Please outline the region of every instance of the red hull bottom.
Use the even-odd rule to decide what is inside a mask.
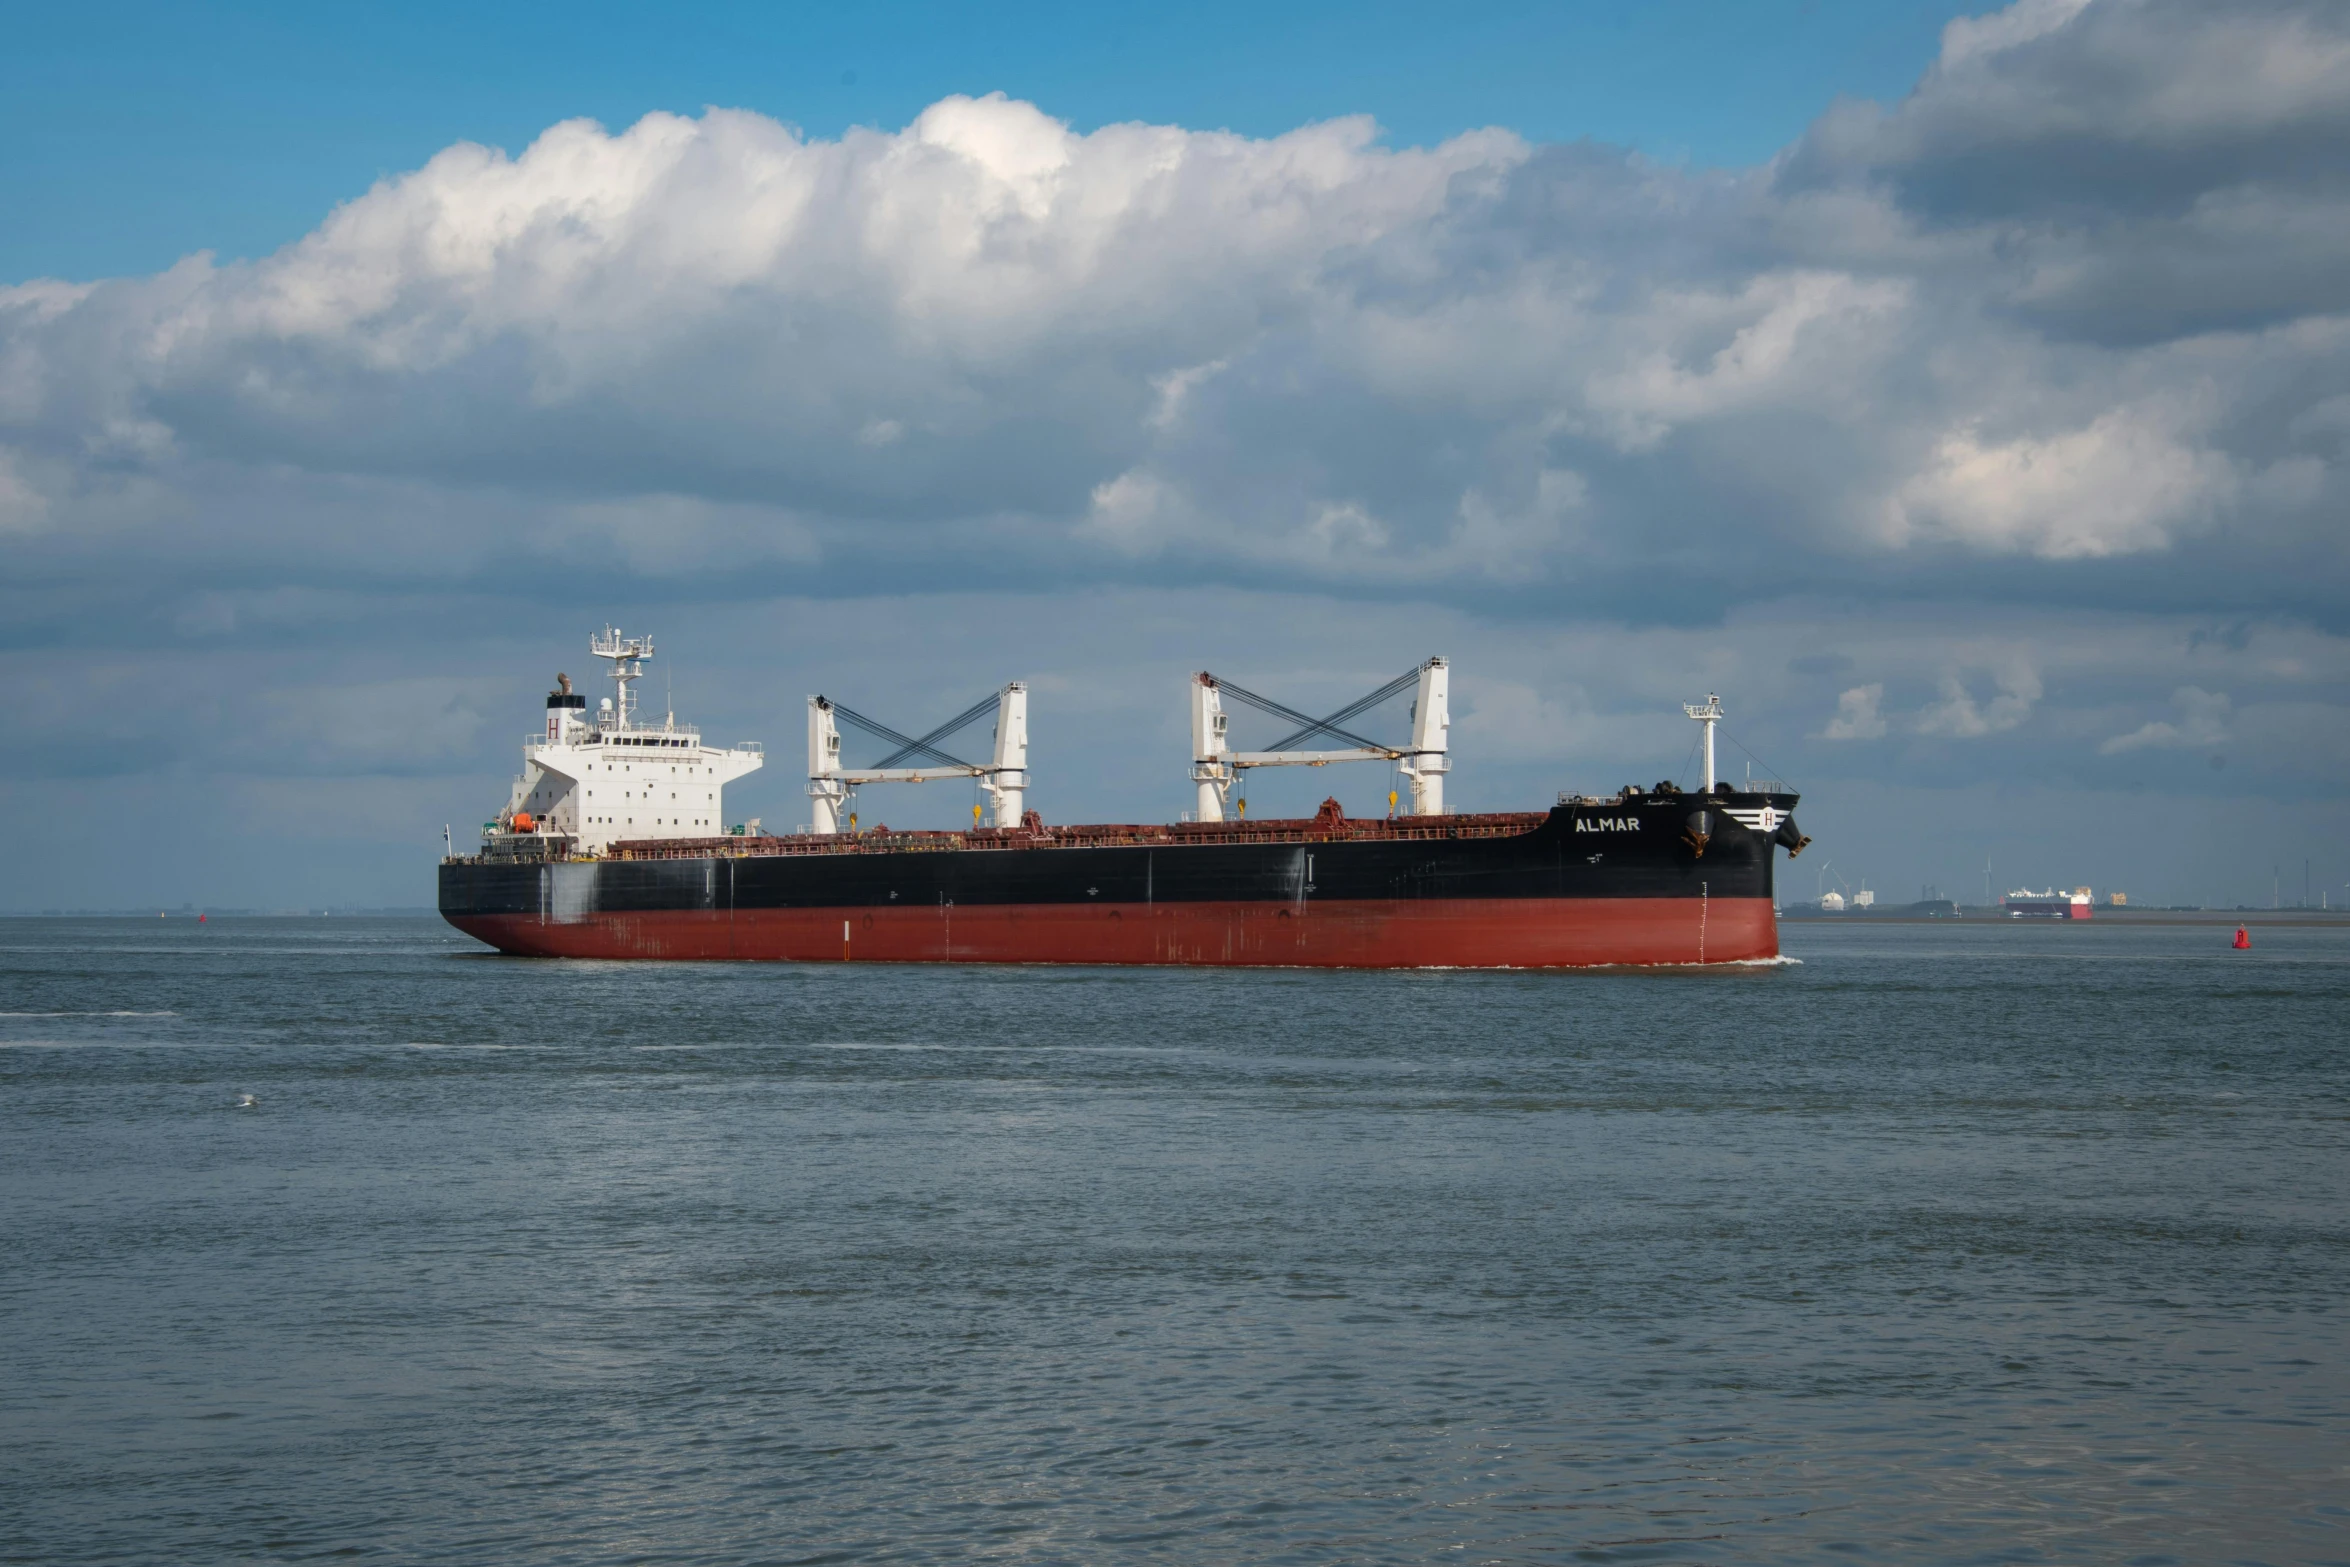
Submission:
[[[449,915],[451,924],[508,954],[608,959],[926,962],[1245,966],[1533,968],[1743,962],[1778,956],[1774,911],[1764,899],[1512,899],[1313,902],[1303,906],[1233,903],[608,912],[560,922],[537,914]]]

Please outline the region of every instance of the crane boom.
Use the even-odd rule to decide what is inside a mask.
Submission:
[[[1448,662],[1436,656],[1324,718],[1317,718],[1202,671],[1192,682],[1193,780],[1197,788],[1197,818],[1203,821],[1222,821],[1224,803],[1240,771],[1271,766],[1322,766],[1340,762],[1395,761],[1411,783],[1414,815],[1443,815],[1442,778],[1449,769]],[[1266,751],[1235,752],[1227,744],[1227,719],[1220,702],[1224,695],[1298,726]],[[1343,728],[1342,724],[1417,685],[1412,737],[1407,746],[1389,746]],[[1322,735],[1352,743],[1347,749],[1293,749],[1298,742]]]
[[[1026,686],[1016,680],[920,738],[909,736],[823,696],[808,697],[808,794],[812,803],[811,833],[827,836],[841,831],[850,786],[871,783],[918,783],[956,778],[975,778],[993,801],[996,827],[1020,825],[1028,783]],[[936,742],[975,721],[992,708],[998,714],[990,763],[971,762],[940,749]],[[873,768],[853,769],[842,766],[838,721],[843,721],[897,748]],[[893,764],[911,758],[931,760],[938,765],[902,767]]]

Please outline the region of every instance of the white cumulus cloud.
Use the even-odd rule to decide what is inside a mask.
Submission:
[[[2342,447],[2317,411],[2350,392],[2349,294],[2333,295],[2350,209],[2293,138],[2323,129],[2332,59],[2350,34],[2300,10],[2200,15],[2147,0],[2028,4],[1957,24],[1913,102],[1859,121],[1839,109],[1786,158],[1760,171],[1685,172],[1602,147],[1538,148],[1501,129],[1393,149],[1359,118],[1263,137],[1123,123],[1085,132],[1004,96],[944,99],[903,127],[811,139],[756,113],[655,114],[621,130],[565,121],[516,154],[463,143],[356,196],[279,254],[227,266],[198,255],[154,277],[0,290],[0,526],[61,554],[252,570],[343,573],[399,558],[363,515],[398,504],[401,540],[464,575],[586,564],[534,511],[597,505],[686,519],[675,497],[735,510],[739,555],[856,577],[887,565],[908,586],[961,583],[975,567],[1130,580],[1157,570],[1370,589],[1422,583],[1460,595],[1565,586],[1591,605],[1698,591],[1717,600],[1937,570],[1946,555],[2059,563],[2175,553],[2184,572],[2273,570],[2343,500]],[[2215,78],[2252,58],[2281,71],[2305,54],[2255,138],[2217,111],[2176,109],[2176,137],[2229,137],[2225,159],[2164,163],[2183,185],[2157,232],[2129,190],[2089,190],[2095,221],[2045,222],[2036,187],[2007,181],[1951,206],[1926,173],[2074,129],[1975,113],[2001,95],[2233,93]],[[2252,274],[2266,278],[2212,323],[2210,302]]]
[[[1888,725],[1880,710],[1884,689],[1881,682],[1845,690],[1839,695],[1836,712],[1821,732],[1821,739],[1846,740],[1880,738],[1887,733]]]
[[[1963,739],[1978,738],[2016,728],[2029,718],[2035,705],[2044,694],[2042,679],[2030,663],[2020,658],[2008,658],[1993,671],[1994,694],[1979,703],[1960,672],[1947,673],[1939,681],[1941,700],[1918,713],[1914,727],[1919,734]]]
[[[1887,507],[1888,532],[1896,538],[1935,534],[1984,549],[2021,551],[2055,559],[2108,556],[2165,547],[2178,531],[2205,522],[2236,487],[2233,467],[2222,454],[2197,449],[2138,411],[2113,410],[2077,430],[1988,442],[1976,426],[1955,430],[1936,443],[1926,468],[1904,485]]]

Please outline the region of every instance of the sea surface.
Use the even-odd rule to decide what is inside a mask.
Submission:
[[[51,1564],[369,1559],[408,1563],[2350,1562],[2350,930],[2261,928],[2245,954],[2218,927],[1788,925],[1778,968],[1531,975],[561,963],[497,958],[432,919],[0,920],[0,1560]]]

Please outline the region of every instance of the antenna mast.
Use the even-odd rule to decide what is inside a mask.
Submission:
[[[1685,713],[1703,726],[1703,779],[1702,792],[1712,792],[1716,781],[1715,744],[1715,726],[1724,715],[1717,696],[1709,693],[1703,704],[1683,704]]]
[[[591,641],[591,655],[611,661],[610,677],[617,686],[614,720],[614,728],[625,730],[631,728],[635,702],[628,683],[643,677],[642,660],[652,656],[655,650],[651,637],[624,637],[617,628],[608,626]]]

